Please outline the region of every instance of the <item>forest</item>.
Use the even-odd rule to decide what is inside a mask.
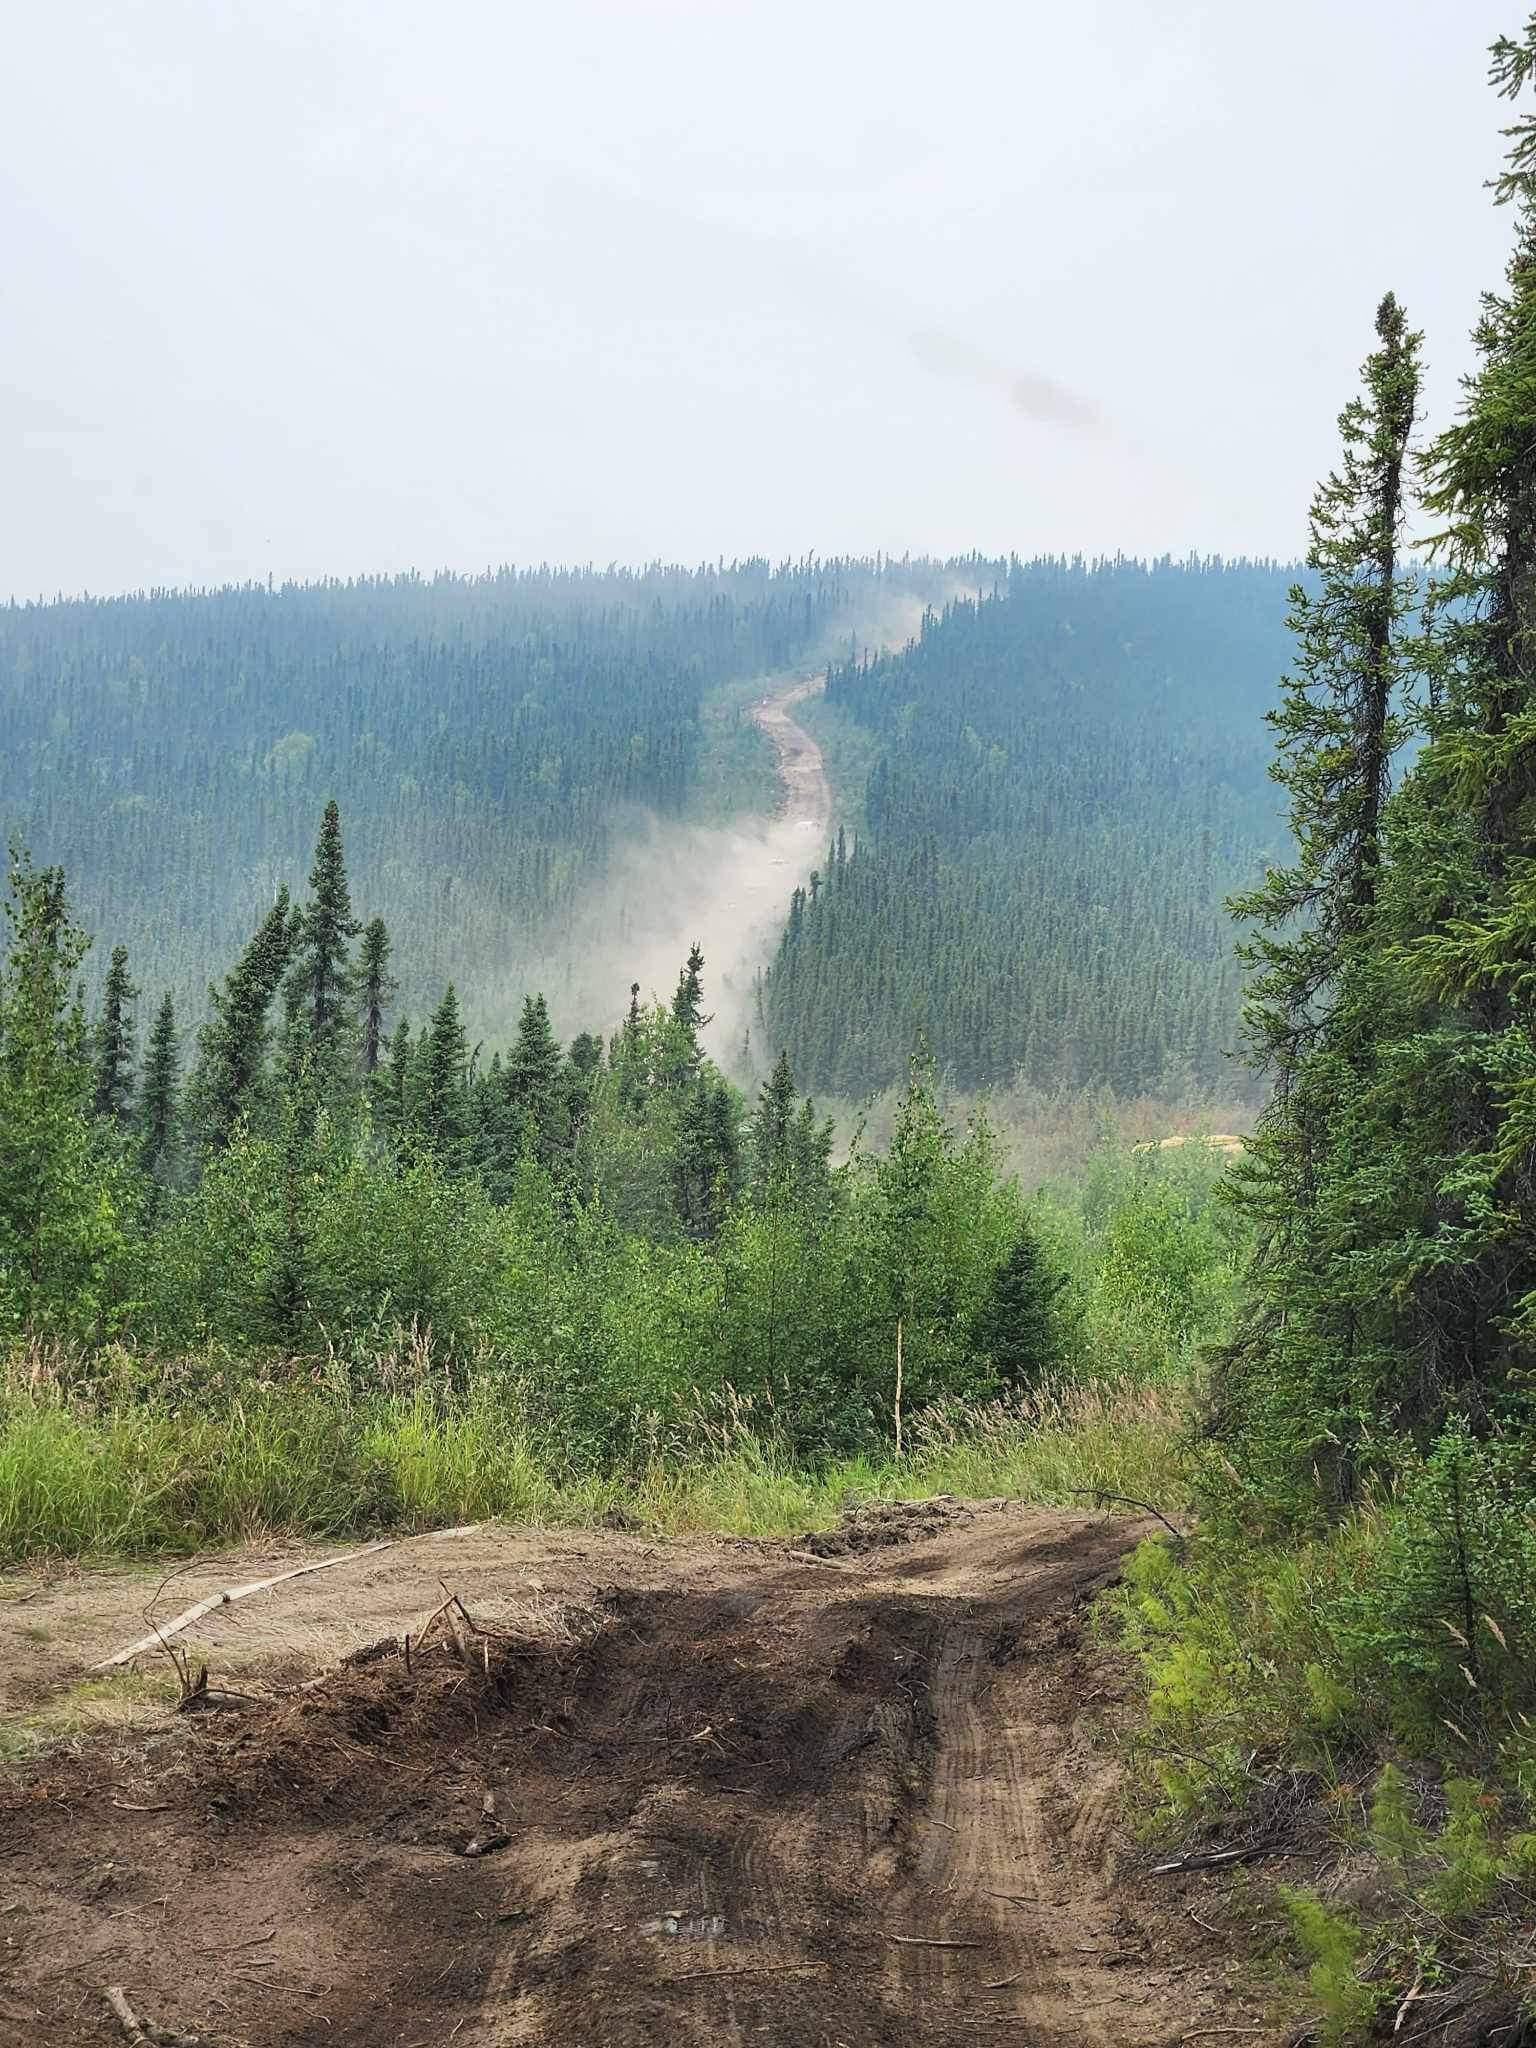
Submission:
[[[155,595],[0,612],[1,729],[16,775],[0,1001],[0,1560],[152,1558],[250,1539],[435,1529],[499,1516],[648,1536],[792,1537],[811,1572],[843,1568],[804,1545],[874,1507],[951,1500],[1129,1508],[1161,1526],[1058,1613],[973,1648],[986,1692],[1056,1657],[1113,1656],[1135,1709],[1103,1730],[1159,1876],[1221,1873],[1177,1912],[1217,1906],[1270,1986],[1266,2021],[1187,2031],[1312,2042],[1522,2043],[1536,2037],[1536,122],[1536,16],[1492,50],[1512,248],[1452,417],[1426,420],[1423,337],[1392,290],[1381,295],[1310,511],[1307,561],[832,563]],[[764,763],[703,719],[712,689],[825,663],[822,733],[844,824],[786,918],[759,992],[767,1078],[730,1076],[707,1053],[711,961],[694,945],[659,1000],[614,966],[616,1014],[564,1034],[535,986],[488,1053],[468,1021],[474,965],[494,942],[504,962],[602,866],[624,805],[686,815],[721,744],[746,788]],[[1209,1086],[1237,1045],[1258,1110],[1245,1144],[1124,1144],[1110,1119],[1073,1173],[1030,1188],[1008,1174],[983,1107],[955,1127],[945,1089],[1001,1082],[1190,1094]],[[840,1729],[827,1769],[906,1730],[920,1750],[938,1678]],[[889,1143],[827,1118],[825,1100],[895,1085]],[[876,652],[863,621],[892,595],[923,613],[908,645]],[[975,1951],[981,1936],[880,1931],[881,1944]],[[862,1704],[874,1622],[833,1673]]]
[[[603,1007],[566,1000],[560,934],[632,853],[636,819],[719,821],[772,804],[773,768],[740,686],[833,659],[828,678],[829,759],[848,824],[768,967],[752,1036],[767,1065],[783,1050],[815,1091],[851,1102],[898,1081],[921,1031],[947,1081],[968,1090],[1010,1082],[1179,1097],[1234,1090],[1237,983],[1222,905],[1280,845],[1261,713],[1284,656],[1286,571],[1268,564],[999,561],[852,561],[678,571],[543,572],[181,593],[0,608],[0,746],[9,765],[0,817],[40,860],[65,864],[82,921],[103,939],[86,970],[98,985],[112,943],[129,947],[138,978],[196,1009],[258,912],[300,871],[325,801],[341,803],[359,897],[387,909],[403,1003],[419,1015],[454,981],[474,1039],[506,1045],[517,1025],[516,986],[543,983],[560,1030],[612,1030],[635,972],[620,927],[597,935],[611,963]],[[855,655],[894,637],[886,620],[932,612],[904,653]]]
[[[1287,654],[1285,593],[1296,572],[1269,563],[1013,561],[993,594],[957,599],[929,616],[908,648],[832,666],[824,692],[827,715],[855,726],[875,752],[862,792],[862,828],[796,896],[762,991],[763,1026],[816,1090],[854,1099],[899,1077],[918,1031],[960,1088],[993,1087],[1016,1077],[1050,1088],[1106,1087],[1125,1097],[1146,1091],[1172,1100],[1230,1085],[1239,979],[1223,904],[1280,846],[1262,717]]]
[[[624,571],[536,570],[134,595],[0,606],[0,752],[7,763],[2,822],[41,858],[66,862],[82,915],[184,1003],[200,1000],[258,912],[303,863],[325,801],[343,804],[360,891],[389,908],[406,999],[415,1008],[454,978],[479,1026],[509,1037],[517,1015],[482,1015],[482,984],[547,955],[562,915],[604,875],[636,812],[665,820],[727,813],[771,792],[771,773],[729,706],[710,724],[720,687],[817,661],[897,603],[925,602],[949,586],[961,565],[864,561]],[[614,960],[614,1017],[631,978]]]

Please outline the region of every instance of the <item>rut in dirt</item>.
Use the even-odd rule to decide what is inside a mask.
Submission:
[[[136,2010],[220,2044],[443,2042],[479,2047],[734,2043],[802,2048],[990,2039],[1158,2048],[1231,2011],[1218,1966],[1192,1967],[1180,1904],[1121,1881],[1116,1770],[1103,1719],[1119,1670],[1084,1634],[1083,1606],[1137,1532],[1106,1517],[965,1509],[886,1519],[890,1538],[819,1566],[762,1548],[718,1546],[710,1584],[604,1586],[454,1656],[405,1664],[393,1648],[256,1712],[218,1717],[167,1753],[155,1798],[113,1805],[113,1765],[96,1755],[45,1766],[13,1800],[3,1871],[20,1967],[0,2007],[56,2040],[118,2039],[99,1999],[103,1983],[129,1984]]]

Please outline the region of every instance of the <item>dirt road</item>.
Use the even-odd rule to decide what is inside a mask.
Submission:
[[[1232,1985],[1236,1946],[1209,1879],[1149,1879],[1120,1832],[1110,1731],[1125,1673],[1086,1636],[1083,1604],[1141,1528],[1107,1516],[942,1503],[866,1512],[811,1552],[721,1539],[662,1547],[619,1532],[537,1535],[492,1531],[408,1543],[218,1612],[191,1632],[195,1660],[255,1692],[260,1673],[296,1679],[366,1634],[414,1627],[451,1584],[486,1634],[417,1647],[409,1672],[391,1640],[378,1657],[260,1704],[82,1743],[11,1771],[0,1793],[0,2042],[121,2040],[101,1994],[121,1984],[140,2017],[221,2048],[451,2043],[457,2048],[894,2048],[999,2041],[1049,2048],[1166,2048],[1204,2032],[1272,2040]],[[69,1677],[69,1615],[87,1612],[78,1578],[2,1609],[0,1650],[31,1628],[51,1634],[53,1684]],[[90,1652],[138,1634],[145,1589],[94,1581]],[[24,1690],[48,1683],[35,1656]],[[193,1597],[179,1584],[162,1614]],[[218,1576],[253,1576],[235,1559]]]
[[[785,682],[755,703],[750,714],[775,748],[780,794],[771,815],[747,815],[724,827],[643,820],[614,856],[612,874],[577,905],[559,935],[559,954],[538,965],[534,978],[555,1007],[561,1030],[616,1027],[625,1009],[630,982],[639,982],[642,1000],[670,999],[689,948],[697,940],[705,956],[706,1003],[715,1021],[704,1033],[712,1057],[733,1064],[754,1017],[754,979],[772,955],[793,891],[824,858],[832,822],[832,800],[819,747],[794,717],[795,707],[823,687],[820,673]],[[526,975],[521,969],[514,982],[486,994],[493,1011],[520,1003]]]

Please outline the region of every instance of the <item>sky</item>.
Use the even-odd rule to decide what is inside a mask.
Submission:
[[[1508,111],[1486,88],[1486,44],[1522,19],[1509,0],[1298,0],[1283,10],[1235,0],[493,0],[47,0],[8,17],[0,109],[0,596],[490,565],[883,551],[1294,554],[1383,290],[1394,289],[1427,336],[1431,420],[1453,409],[1479,293],[1499,283],[1511,224],[1486,193]]]

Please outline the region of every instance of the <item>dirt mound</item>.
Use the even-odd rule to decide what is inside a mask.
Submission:
[[[970,1506],[951,1496],[936,1496],[921,1500],[871,1503],[845,1510],[836,1529],[808,1532],[795,1547],[823,1558],[854,1556],[876,1549],[931,1538],[957,1521],[974,1519],[975,1514],[1002,1505],[996,1502]]]
[[[215,2048],[452,2043],[458,2048],[865,2047],[1016,2039],[1037,2048],[1162,2048],[1205,2026],[1258,2026],[1230,1989],[1225,1934],[1192,1930],[1184,1906],[1204,1880],[1123,1881],[1115,1767],[1104,1734],[1122,1674],[1084,1635],[1075,1596],[1110,1569],[1139,1528],[1104,1516],[1032,1513],[951,1503],[858,1511],[838,1534],[862,1536],[827,1562],[701,1544],[645,1561],[614,1537],[585,1539],[597,1570],[584,1600],[537,1604],[404,1655],[384,1650],[259,1709],[175,1721],[154,1747],[59,1754],[11,1778],[0,1823],[0,1925],[6,1941],[0,2043],[120,2040],[102,1993],[118,1983],[150,2023],[195,2031]]]

